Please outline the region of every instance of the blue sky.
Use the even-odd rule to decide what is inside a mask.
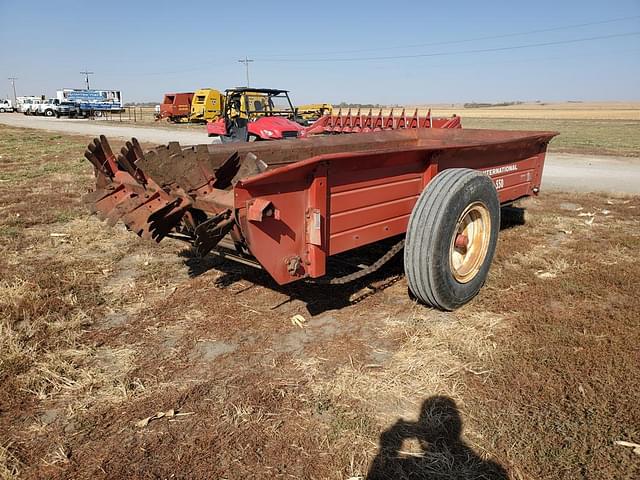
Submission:
[[[441,2],[366,1],[356,2],[325,0],[321,2],[285,1],[201,2],[127,1],[56,1],[0,0],[0,98],[10,94],[9,76],[17,76],[18,94],[54,94],[57,88],[84,86],[80,71],[86,68],[96,73],[91,78],[92,88],[121,89],[127,101],[160,101],[165,91],[188,91],[207,86],[221,89],[246,83],[244,67],[236,61],[246,55],[255,60],[251,65],[251,85],[289,89],[295,102],[428,103],[517,100],[640,100],[640,0],[471,1]]]

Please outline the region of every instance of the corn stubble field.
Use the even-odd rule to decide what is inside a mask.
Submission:
[[[400,259],[371,278],[341,288],[297,284],[279,288],[264,273],[211,258],[195,260],[184,245],[170,240],[157,245],[140,240],[119,225],[111,229],[87,212],[80,199],[92,184],[92,171],[81,155],[89,139],[0,126],[0,478],[394,478],[631,479],[640,477],[640,459],[631,449],[613,442],[640,440],[638,353],[640,301],[636,291],[640,281],[640,197],[544,193],[505,212],[497,254],[488,281],[477,299],[454,313],[442,313],[417,305],[408,296]],[[365,260],[380,253],[374,247],[354,253]],[[297,313],[305,318],[298,326],[290,320]]]

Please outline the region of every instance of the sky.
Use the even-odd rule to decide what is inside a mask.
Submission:
[[[59,88],[84,88],[83,69],[95,72],[90,78],[92,88],[122,90],[125,101],[160,102],[164,93],[209,87],[222,89],[246,84],[245,67],[237,60],[249,57],[251,86],[289,89],[294,102],[413,104],[516,101],[615,100],[640,100],[640,0],[470,1],[332,1],[180,1],[58,1],[0,0],[0,97],[13,97],[9,77],[16,77],[17,95],[54,95]]]

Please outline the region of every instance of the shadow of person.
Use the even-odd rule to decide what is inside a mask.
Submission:
[[[508,476],[503,467],[496,462],[481,459],[461,438],[462,421],[454,400],[444,396],[433,396],[423,402],[418,422],[411,422],[400,419],[392,426],[381,434],[379,451],[371,466],[366,480],[401,480],[405,479],[446,480],[507,480]],[[420,446],[420,451],[416,453],[403,451],[403,442],[409,439],[416,440]]]

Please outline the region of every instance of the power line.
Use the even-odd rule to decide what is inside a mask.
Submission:
[[[640,16],[631,16],[629,17],[621,17],[591,22],[566,25],[526,31],[484,36],[455,40],[449,40],[425,43],[403,45],[349,50],[326,52],[306,52],[299,56],[318,55],[337,55],[349,53],[359,53],[371,51],[377,51],[412,48],[459,44],[480,41],[505,38],[557,31],[563,31],[569,29],[613,23],[631,20],[640,19]],[[281,55],[266,55],[259,58],[275,58]]]
[[[246,71],[246,75],[247,87],[251,86],[250,85],[249,72],[249,63],[253,62],[255,60],[251,59],[248,59],[246,55],[244,59],[242,59],[238,60],[239,63],[243,63],[245,65]]]
[[[576,54],[572,54],[570,58],[565,55],[561,55],[538,57],[523,57],[515,59],[496,61],[484,61],[470,62],[465,60],[464,65],[498,65],[527,63],[539,61],[554,60],[570,60],[574,58],[598,58],[602,56],[608,56],[617,53],[635,53],[640,51],[639,49],[622,49],[616,48],[616,49],[599,52],[583,52]],[[211,69],[214,65],[209,65],[196,68],[159,72],[147,73],[141,73],[135,75],[137,76],[168,75],[176,75],[184,73],[206,71]],[[430,67],[450,67],[451,63],[440,63],[438,64],[430,64]],[[457,65],[458,63],[453,64]]]
[[[501,60],[490,60],[464,61],[464,66],[477,66],[500,65],[526,65],[535,62],[539,65],[545,62],[559,61],[568,62],[585,59],[585,58],[592,59],[603,57],[611,58],[612,53],[619,54],[636,53],[640,52],[640,48],[631,48],[629,49],[620,49],[600,51],[598,52],[584,51],[573,54],[569,57],[565,55],[552,55],[521,57],[515,59]],[[440,62],[428,65],[431,68],[441,68],[445,69],[461,63],[457,62],[453,63],[449,62]]]
[[[86,89],[89,90],[90,88],[89,79],[89,75],[93,75],[94,73],[95,72],[88,71],[84,70],[86,71],[81,71],[80,74],[85,75],[85,77]]]
[[[294,59],[290,58],[255,60],[261,62],[269,62],[274,63],[281,62],[286,63],[319,62],[334,62],[384,60],[393,60],[415,58],[434,57],[467,54],[483,53],[504,51],[558,45],[575,43],[612,38],[626,37],[640,34],[640,30],[635,32],[631,32],[564,40],[538,43],[501,47],[478,49],[463,50],[450,52],[435,52],[388,56],[355,57],[345,58],[315,58]]]
[[[616,34],[549,42],[503,47],[466,50],[450,52],[440,52],[417,54],[411,54],[391,56],[383,56],[348,58],[309,58],[309,54],[305,54],[305,58],[278,58],[280,55],[259,57],[254,59],[245,58],[237,61],[245,65],[248,83],[249,63],[254,61],[263,62],[333,62],[377,60],[391,60],[407,58],[433,57],[474,53],[486,53],[506,50],[521,49],[566,44],[603,39],[636,35],[640,32],[629,32],[631,33]],[[632,16],[604,20],[600,21],[576,24],[512,33],[458,40],[409,45],[402,47],[386,47],[346,51],[340,53],[402,48],[454,44],[491,39],[504,38],[522,35],[604,24],[640,18],[640,16]],[[193,72],[208,71],[212,65],[200,65],[196,67],[186,66],[177,70],[149,72],[142,72],[137,75],[145,76],[169,75]],[[215,64],[219,64],[220,60]]]

